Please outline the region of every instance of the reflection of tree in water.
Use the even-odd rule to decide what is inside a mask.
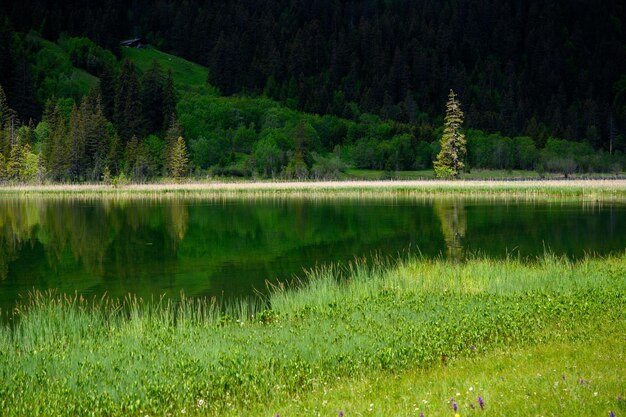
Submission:
[[[187,204],[180,200],[173,200],[169,205],[169,213],[170,221],[167,222],[169,234],[175,243],[178,244],[185,236],[187,231],[189,220],[189,212]]]
[[[65,202],[49,202],[42,211],[40,241],[44,246],[50,265],[54,267],[60,263],[67,252],[76,260],[81,262],[86,271],[95,276],[101,275],[103,271],[102,263],[105,258],[110,236],[108,224],[102,204],[69,204]]]
[[[23,244],[33,239],[35,234],[35,227],[39,222],[39,206],[34,204],[28,205],[21,204],[17,201],[12,199],[2,200],[0,207],[0,279],[5,279],[8,274],[9,264],[16,259]]]
[[[450,259],[458,261],[463,259],[465,251],[463,245],[463,241],[465,237],[467,229],[467,220],[466,211],[463,202],[458,200],[439,200],[435,199],[433,205],[434,211],[440,221],[443,234],[447,249],[447,255]]]

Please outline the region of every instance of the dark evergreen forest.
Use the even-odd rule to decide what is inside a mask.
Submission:
[[[8,2],[0,13],[0,79],[10,105],[24,122],[41,120],[45,104],[37,98],[27,48],[16,48],[11,34],[35,31],[45,39],[56,41],[61,35],[84,36],[120,57],[120,40],[137,36],[145,37],[155,47],[208,67],[207,81],[223,95],[266,96],[298,111],[358,120],[365,113],[415,128],[399,129],[421,139],[419,132],[430,131],[442,125],[443,108],[449,89],[455,89],[464,108],[466,128],[508,136],[529,137],[537,149],[543,149],[551,138],[581,143],[611,153],[626,148],[626,5],[618,0],[595,1],[435,0],[241,0],[209,1],[193,0],[75,1],[24,0]],[[99,71],[104,115],[114,123],[124,143],[140,131],[129,120],[116,119],[111,90],[107,106],[106,71]],[[168,114],[142,115],[160,128]],[[156,131],[144,127],[143,134]]]

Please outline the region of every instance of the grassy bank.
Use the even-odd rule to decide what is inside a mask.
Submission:
[[[338,415],[399,415],[453,415],[450,398],[454,397],[464,415],[478,413],[477,396],[483,396],[487,406],[483,413],[491,415],[562,414],[606,415],[610,408],[620,415],[625,411],[623,373],[626,306],[626,255],[603,259],[588,258],[575,263],[550,256],[530,263],[476,259],[463,264],[415,259],[368,268],[357,264],[345,269],[329,268],[312,272],[308,283],[301,288],[275,287],[268,299],[220,306],[209,300],[186,300],[180,303],[146,302],[132,298],[121,301],[79,299],[38,295],[16,309],[15,316],[0,332],[0,414],[4,416],[69,415],[269,415]],[[562,349],[572,355],[558,356]],[[562,408],[577,406],[571,413]]]
[[[535,171],[523,170],[476,169],[469,172],[464,172],[461,177],[466,180],[560,180],[564,179],[563,174],[557,173],[539,173]],[[436,179],[434,170],[430,169],[426,170],[406,171],[392,171],[392,172],[380,170],[349,168],[344,174],[344,179],[349,180],[383,180],[387,179],[408,180],[431,180]],[[574,174],[570,175],[570,179],[591,179],[595,180],[606,179],[614,179],[616,175],[612,173],[594,173],[590,174]],[[623,172],[618,175],[623,178]]]
[[[0,187],[0,196],[29,195],[36,196],[59,195],[94,196],[138,196],[171,195],[191,197],[220,196],[224,197],[255,196],[315,196],[374,197],[399,195],[406,196],[456,195],[495,198],[569,198],[595,200],[621,200],[626,198],[626,180],[589,180],[493,181],[456,181],[424,180],[396,181],[322,181],[300,182],[210,182],[135,184],[117,187],[105,185],[50,185],[4,186]]]

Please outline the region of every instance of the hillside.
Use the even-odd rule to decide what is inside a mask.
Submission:
[[[69,54],[55,43],[30,35],[31,41],[40,43],[41,49],[37,54],[37,63],[35,70],[42,74],[44,78],[41,84],[48,84],[50,89],[45,92],[51,96],[62,97],[70,96],[78,100],[98,85],[99,79],[95,76],[80,68],[73,66]]]
[[[143,182],[171,175],[172,149],[178,137],[183,137],[185,145],[184,172],[196,177],[216,176],[300,179],[367,178],[432,178],[432,164],[439,150],[442,125],[405,123],[362,112],[352,119],[299,111],[297,102],[280,103],[264,94],[241,94],[226,96],[206,81],[213,78],[206,67],[154,48],[122,48],[117,56],[88,39],[63,35],[54,43],[32,33],[14,37],[13,51],[21,49],[27,59],[31,85],[23,91],[34,90],[30,107],[34,120],[41,118],[41,123],[19,128],[17,150],[10,130],[11,111],[1,110],[0,153],[9,166],[16,167],[10,172],[0,164],[0,180],[28,182],[45,179],[56,181],[111,181],[115,178]],[[504,174],[487,170],[506,170],[505,176],[529,176],[521,171],[537,171],[536,176],[601,172],[614,174],[624,170],[626,160],[621,152],[595,151],[588,142],[573,142],[554,137],[534,136],[508,137],[496,132],[466,129],[467,141],[466,176],[479,177]],[[9,160],[25,154],[23,162]]]
[[[359,0],[333,1],[272,0],[215,2],[200,0],[125,1],[111,0],[96,6],[88,2],[51,2],[44,0],[22,0],[0,10],[1,28],[26,32],[37,28],[45,39],[55,40],[63,33],[87,38],[115,52],[121,39],[141,35],[158,48],[208,67],[211,82],[223,94],[265,95],[295,109],[311,113],[335,115],[357,121],[364,112],[399,122],[409,122],[421,128],[440,124],[442,107],[451,88],[465,105],[467,128],[500,133],[504,136],[536,136],[542,145],[550,136],[577,142],[588,141],[594,149],[625,151],[626,113],[626,9],[620,0],[570,2],[566,0],[538,2],[508,0],[454,1]],[[7,79],[13,64],[0,55],[0,79]]]

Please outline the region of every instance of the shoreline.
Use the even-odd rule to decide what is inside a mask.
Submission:
[[[485,195],[492,196],[499,195],[515,197],[525,196],[530,197],[549,196],[558,197],[599,198],[626,198],[626,179],[591,179],[573,180],[531,180],[517,181],[495,180],[461,180],[457,181],[435,180],[348,181],[259,181],[231,182],[213,181],[170,183],[131,184],[120,186],[100,184],[58,184],[36,185],[0,185],[0,197],[19,195],[139,195],[172,194],[218,196],[251,194],[292,195],[326,194],[337,195],[397,194],[404,195]]]
[[[152,200],[175,199],[220,200],[218,201],[281,199],[323,200],[346,199],[370,200],[385,199],[465,199],[510,202],[514,201],[579,202],[586,204],[626,202],[626,180],[595,180],[533,180],[527,181],[473,180],[448,181],[442,180],[343,181],[276,182],[224,182],[210,181],[179,183],[130,184],[116,187],[102,184],[65,184],[0,186],[0,200],[7,199],[119,200],[147,199]]]

